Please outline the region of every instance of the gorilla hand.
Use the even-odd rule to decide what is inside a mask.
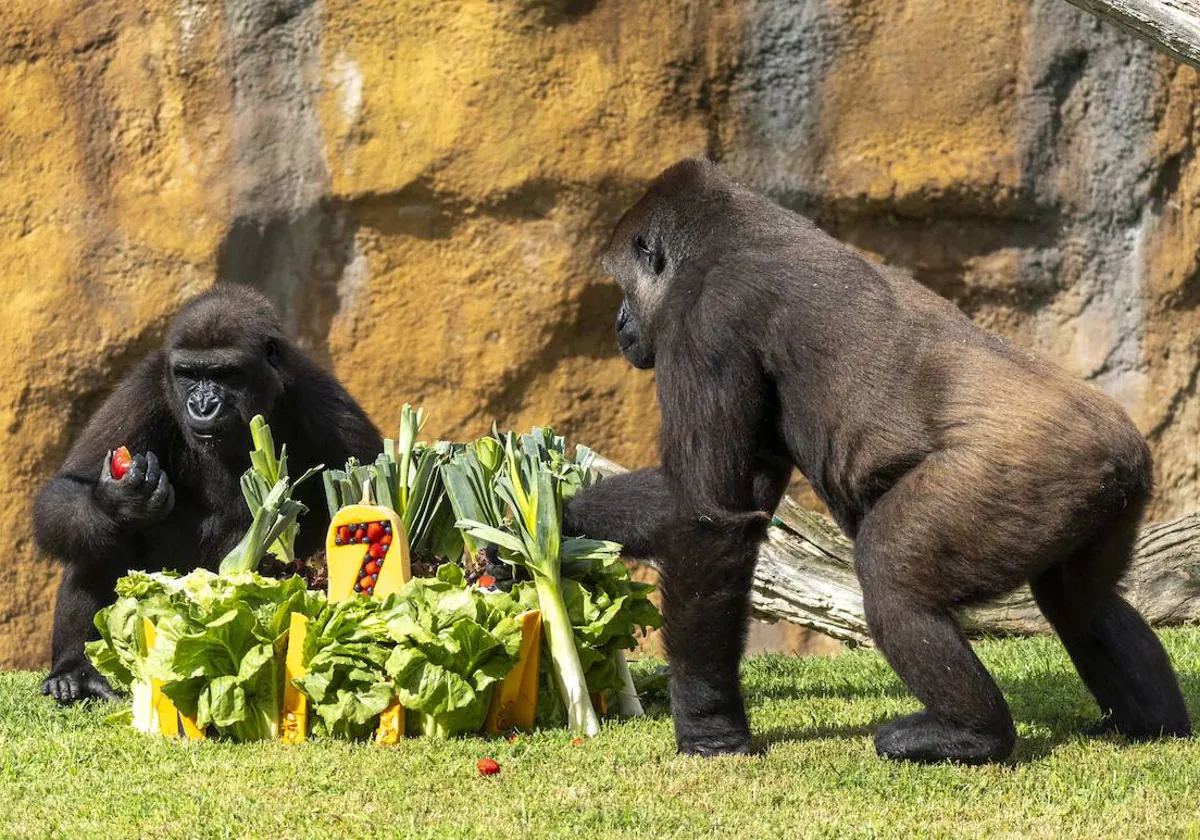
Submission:
[[[91,664],[86,661],[69,661],[54,669],[42,684],[40,692],[63,704],[67,704],[91,698],[110,700],[118,699],[119,695],[114,692],[105,679]]]
[[[154,453],[149,452],[135,456],[132,465],[123,477],[119,479],[113,477],[111,469],[112,452],[105,456],[99,482],[94,491],[99,506],[120,525],[143,525],[158,522],[170,513],[174,505],[174,490]]]

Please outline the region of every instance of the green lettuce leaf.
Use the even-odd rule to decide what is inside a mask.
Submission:
[[[98,669],[120,687],[132,690],[136,698],[148,698],[149,679],[163,680],[162,691],[184,714],[194,717],[198,726],[238,740],[276,738],[283,685],[283,653],[290,613],[316,614],[323,602],[323,595],[307,592],[301,579],[275,580],[247,572],[219,576],[202,569],[185,575],[134,572],[117,582],[118,601],[98,614],[95,620],[101,636],[88,650]],[[155,649],[148,651],[142,622],[147,617],[156,628]],[[134,708],[135,719],[147,717]]]
[[[311,699],[312,728],[315,733],[333,737],[355,739],[368,737],[377,728],[379,717],[395,697],[392,680],[383,666],[393,646],[381,614],[380,602],[364,598],[354,598],[328,605],[310,620],[303,656],[307,671],[305,676],[293,680],[294,685]]]
[[[396,695],[417,728],[426,734],[443,737],[478,731],[485,721],[493,685],[505,677],[516,662],[521,640],[521,628],[515,617],[520,611],[515,602],[503,593],[487,594],[463,587],[462,571],[454,567],[441,567],[437,579],[414,579],[401,591],[384,602],[383,608],[389,636],[395,645],[385,666],[395,685]]]

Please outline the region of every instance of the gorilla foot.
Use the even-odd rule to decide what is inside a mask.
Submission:
[[[119,695],[115,693],[104,678],[89,665],[63,668],[51,673],[41,685],[41,693],[51,697],[62,704],[69,704],[88,699],[119,700]]]
[[[880,757],[926,763],[950,761],[966,764],[982,764],[1002,760],[1010,755],[1015,744],[1015,732],[1010,721],[1005,732],[983,732],[956,727],[940,721],[928,709],[890,721],[878,729],[874,739],[877,753]]]
[[[700,738],[685,740],[677,739],[677,752],[682,755],[695,755],[703,757],[711,757],[723,755],[748,755],[757,754],[753,747],[748,733],[743,737],[734,737],[722,739],[711,738]]]
[[[697,721],[683,722],[676,719],[676,732],[677,752],[682,755],[695,755],[706,757],[725,755],[749,755],[755,752],[752,746],[750,732],[744,720],[733,721],[723,718],[710,717]]]

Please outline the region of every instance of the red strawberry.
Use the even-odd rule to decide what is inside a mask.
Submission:
[[[343,525],[338,528],[337,537],[344,545],[350,541],[350,530],[348,526]]]
[[[392,541],[392,536],[386,533],[380,538],[379,542],[381,545],[386,546],[390,545]]]
[[[490,575],[485,574],[478,577],[477,585],[481,588],[492,588],[496,583],[496,579]]]
[[[383,527],[380,523],[372,522],[367,526],[366,533],[369,540],[373,543],[378,542],[384,535]]]
[[[480,774],[484,776],[491,776],[500,772],[500,765],[493,758],[483,758],[478,760],[477,765],[477,769]]]
[[[374,575],[378,573],[379,569],[378,564],[372,561],[367,563],[363,570],[366,575]]]
[[[131,453],[127,447],[121,446],[112,455],[110,466],[113,478],[119,480],[125,476],[131,466],[133,461]]]
[[[384,552],[384,548],[379,544],[376,543],[371,545],[368,551],[369,555],[376,560],[383,556]]]

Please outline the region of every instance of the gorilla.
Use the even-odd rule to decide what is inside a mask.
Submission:
[[[752,744],[738,682],[756,550],[795,465],[855,543],[854,559],[872,639],[924,709],[885,724],[874,735],[880,756],[920,761],[990,762],[1007,758],[1015,744],[1014,724],[1004,698],[961,631],[954,610],[1006,593],[1027,582],[1103,713],[1097,729],[1138,739],[1189,734],[1190,725],[1177,680],[1163,647],[1140,615],[1114,590],[1127,565],[1152,481],[1148,445],[1118,404],[1042,359],[979,327],[952,305],[904,274],[873,265],[814,226],[701,160],[685,160],[664,171],[619,222],[602,259],[624,295],[616,320],[618,346],[635,368],[654,368],[662,419],[661,466],[607,479],[577,497],[564,511],[567,531],[621,542],[632,556],[658,556],[664,576],[665,638],[671,664],[671,697],[678,750],[703,755],[747,752]]]
[[[97,636],[92,617],[115,598],[114,582],[130,569],[189,571],[198,567],[215,569],[252,523],[240,490],[240,475],[250,466],[249,420],[257,413],[267,418],[277,442],[286,443],[293,477],[318,464],[342,464],[350,455],[369,462],[382,448],[381,434],[337,380],[310,361],[284,334],[279,319],[265,296],[245,286],[219,285],[185,303],[169,327],[164,348],[151,353],[119,383],[76,439],[59,473],[39,492],[33,512],[38,547],[64,564],[54,615],[51,671],[40,690],[62,703],[113,695],[109,686],[85,657],[84,641]],[[311,511],[302,520],[296,547],[298,556],[305,557],[321,548],[329,521],[319,482],[308,482],[296,495]],[[110,470],[112,452],[123,444],[136,454],[127,473],[117,480]]]

